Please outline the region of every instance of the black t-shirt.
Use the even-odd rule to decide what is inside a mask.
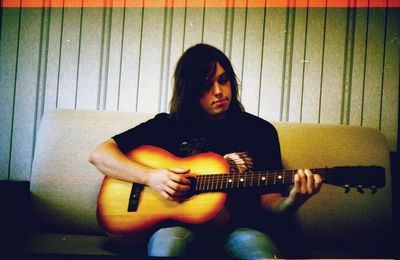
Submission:
[[[133,149],[142,145],[152,145],[162,148],[179,157],[185,157],[193,154],[211,151],[221,155],[229,162],[232,167],[232,171],[252,170],[254,171],[273,170],[282,169],[279,141],[277,132],[273,125],[266,121],[260,118],[245,112],[242,112],[235,115],[230,115],[226,118],[221,120],[199,120],[194,122],[186,123],[178,122],[165,113],[158,114],[153,118],[135,127],[113,137],[121,151],[126,153]],[[243,221],[249,225],[249,217],[254,224],[255,217],[261,214],[259,203],[259,193],[249,192],[236,192],[228,196],[227,204],[233,205],[232,210],[237,217],[236,221]],[[235,161],[244,162],[244,165],[235,165]]]
[[[272,124],[260,118],[245,112],[225,119],[212,121],[208,120],[201,120],[187,124],[182,123],[171,119],[169,115],[165,113],[158,114],[152,119],[113,137],[121,151],[126,153],[135,148],[142,145],[153,145],[164,149],[177,156],[184,157],[194,154],[211,151],[223,155],[234,153],[243,153],[251,159],[253,164],[249,170],[262,170],[281,169],[281,157],[278,136],[276,131]]]

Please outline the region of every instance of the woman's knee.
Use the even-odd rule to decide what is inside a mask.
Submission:
[[[148,256],[182,256],[186,255],[188,247],[194,239],[194,235],[192,231],[183,227],[178,226],[165,228],[160,229],[153,234],[150,239],[148,245]]]
[[[231,233],[228,237],[225,244],[224,248],[227,253],[233,257],[242,258],[252,259],[263,258],[274,258],[279,255],[279,251],[277,247],[271,238],[266,234],[254,229],[246,228],[238,228]]]

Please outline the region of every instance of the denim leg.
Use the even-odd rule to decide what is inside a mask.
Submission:
[[[230,256],[234,258],[245,259],[263,259],[274,258],[278,257],[279,253],[277,248],[275,244],[270,237],[263,233],[259,231],[253,229],[247,228],[238,228],[231,233],[228,237],[225,243],[224,248],[225,252]]]
[[[195,236],[193,232],[185,228],[178,226],[173,227],[163,228],[155,232],[150,239],[148,245],[148,256],[182,256],[186,255],[189,244],[193,241]]]

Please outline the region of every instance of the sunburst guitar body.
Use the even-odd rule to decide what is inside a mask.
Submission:
[[[98,221],[104,230],[113,234],[125,234],[142,231],[156,225],[160,222],[166,220],[174,220],[185,223],[192,224],[204,223],[212,219],[223,208],[227,195],[223,192],[210,192],[193,195],[180,202],[167,200],[150,187],[144,186],[138,195],[137,208],[135,211],[128,211],[129,201],[132,191],[132,183],[111,178],[105,177],[98,197],[97,212]],[[160,148],[152,146],[143,146],[132,151],[126,155],[132,160],[153,168],[186,168],[197,174],[205,175],[210,174],[221,174],[229,172],[229,167],[226,161],[219,155],[212,153],[204,153],[184,158],[177,157],[166,151]]]

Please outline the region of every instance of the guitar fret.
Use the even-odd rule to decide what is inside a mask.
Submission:
[[[196,183],[197,181],[196,186],[198,191],[199,191],[203,190],[201,188],[202,180],[201,175],[200,177],[196,179]]]
[[[212,190],[216,190],[217,188],[218,177],[217,175],[213,175],[212,178],[212,183],[211,188]]]

